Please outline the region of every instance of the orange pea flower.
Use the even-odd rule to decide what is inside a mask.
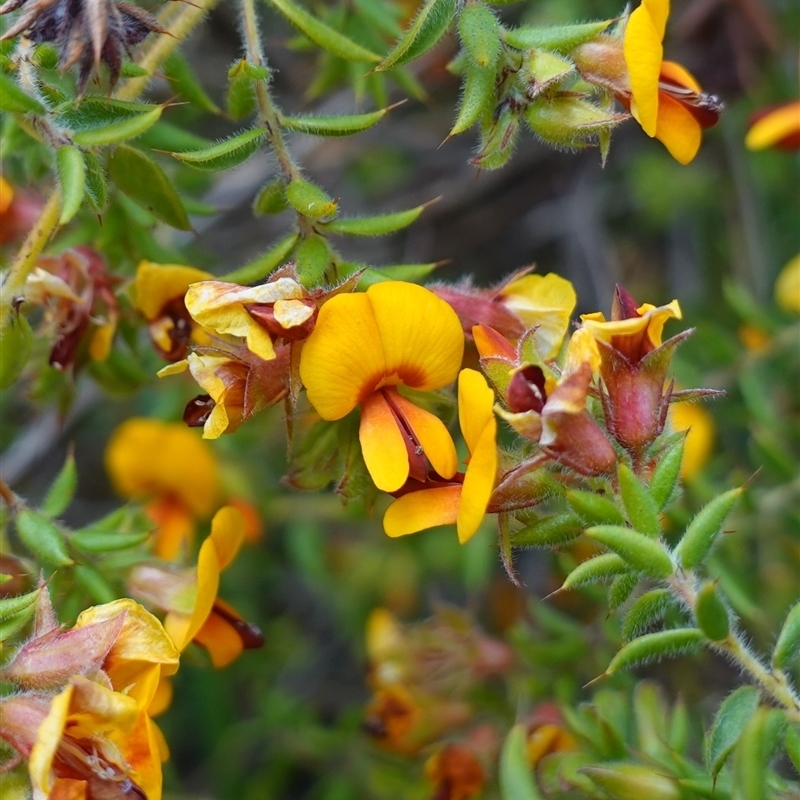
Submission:
[[[441,388],[455,380],[463,357],[464,339],[458,317],[450,306],[427,289],[409,283],[392,281],[372,285],[366,292],[335,295],[321,306],[315,329],[303,346],[299,372],[310,402],[324,421],[340,420],[359,405],[361,410],[359,437],[366,465],[378,489],[388,492],[398,491],[410,477],[424,481],[428,472],[428,461],[438,475],[450,480],[458,469],[455,446],[444,424],[434,415],[411,402],[398,391],[399,386],[426,392]]]

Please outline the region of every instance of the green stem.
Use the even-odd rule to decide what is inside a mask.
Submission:
[[[774,671],[767,667],[758,657],[753,654],[734,624],[728,638],[709,643],[713,649],[729,658],[733,662],[779,706],[785,709],[790,717],[800,723],[800,696],[783,673]],[[676,572],[669,580],[669,585],[675,595],[687,608],[693,616],[696,597],[696,580],[694,574],[689,570]]]
[[[0,290],[0,334],[4,331],[11,318],[15,300],[23,294],[26,281],[38,258],[58,225],[61,209],[61,196],[60,189],[56,187],[42,211],[37,221],[29,232],[15,260],[5,275]]]

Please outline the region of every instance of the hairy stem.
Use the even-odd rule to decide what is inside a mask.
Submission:
[[[792,687],[784,674],[769,668],[752,652],[734,623],[728,637],[722,640],[710,643],[712,648],[727,657],[777,705],[785,709],[791,717],[800,723],[800,694]],[[679,570],[668,581],[671,589],[676,596],[687,608],[693,616],[696,597],[696,578],[692,572]]]

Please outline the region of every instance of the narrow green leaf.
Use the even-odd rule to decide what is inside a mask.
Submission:
[[[561,588],[562,590],[571,589],[590,583],[599,581],[628,571],[628,565],[619,555],[608,553],[592,557],[579,564],[566,578]]]
[[[325,237],[313,235],[302,240],[298,245],[295,252],[297,275],[301,284],[308,288],[314,288],[327,282],[328,270],[331,263],[331,253]]]
[[[416,58],[429,50],[443,37],[453,20],[456,8],[455,0],[428,0],[420,9],[409,26],[387,56],[381,62],[375,69],[379,71],[387,70],[406,63]]]
[[[47,563],[57,567],[70,565],[74,563],[68,553],[63,535],[57,526],[49,519],[29,509],[25,509],[16,516],[16,526],[19,537],[30,551]]]
[[[460,38],[465,50],[476,67],[495,67],[500,51],[500,38],[501,30],[499,22],[494,13],[486,6],[479,2],[473,2],[464,6],[459,16],[457,27]]]
[[[102,95],[88,95],[80,99],[74,98],[63,102],[53,110],[60,125],[73,131],[87,131],[105,127],[118,123],[135,119],[158,108],[155,104],[146,102],[126,101],[119,100]]]
[[[663,769],[639,764],[608,764],[610,765],[584,767],[580,772],[590,777],[596,786],[603,791],[605,797],[643,800],[678,800],[680,795],[677,783],[674,779],[663,774]]]
[[[138,140],[138,145],[158,151],[173,152],[180,152],[201,149],[212,145],[211,141],[165,121],[159,121]]]
[[[784,748],[796,771],[800,774],[800,724],[796,723],[789,723],[784,734]]]
[[[264,186],[253,201],[253,212],[256,215],[277,214],[289,209],[289,205],[286,195],[286,182],[282,179],[277,179],[269,182]]]
[[[617,575],[609,586],[608,593],[608,599],[609,613],[613,613],[617,609],[628,599],[638,585],[640,580],[640,576],[632,572]]]
[[[243,58],[229,72],[229,81],[226,94],[226,106],[228,114],[232,119],[237,120],[247,117],[254,113],[256,105],[256,96],[254,83],[251,77],[245,69],[246,62]]]
[[[293,233],[280,240],[265,253],[249,263],[220,277],[221,280],[237,283],[244,285],[256,283],[262,280],[277,267],[284,263],[293,249],[299,238],[299,234]]]
[[[791,666],[792,662],[800,652],[800,600],[789,611],[783,625],[774,648],[772,658],[772,663],[775,668],[783,670]]]
[[[675,443],[659,456],[658,464],[654,470],[650,482],[650,493],[659,511],[663,509],[674,495],[680,471],[684,451],[685,437]]]
[[[673,573],[673,566],[669,554],[661,544],[653,539],[629,528],[619,526],[603,525],[590,528],[586,530],[586,534],[619,555],[634,569],[643,574],[656,579],[665,578]]]
[[[579,45],[598,35],[611,25],[613,20],[572,25],[556,26],[527,26],[505,31],[505,41],[512,46],[524,50],[539,48],[549,50],[558,53],[565,54]]]
[[[120,76],[123,78],[133,78],[149,76],[151,74],[148,70],[129,60],[126,60],[123,64],[121,69]]]
[[[540,800],[540,795],[536,787],[527,754],[526,730],[523,724],[515,724],[507,736],[503,745],[500,758],[499,775],[500,791],[502,800]]]
[[[741,487],[729,491],[717,497],[711,501],[694,517],[681,540],[675,549],[675,555],[679,564],[686,569],[692,569],[702,562],[709,552],[725,520],[743,491]]]
[[[705,638],[701,630],[693,628],[680,628],[666,630],[644,635],[627,643],[613,658],[606,671],[607,676],[620,670],[660,658],[673,656],[696,649]]]
[[[86,172],[85,164],[81,151],[76,147],[69,145],[63,145],[56,150],[57,166],[62,202],[59,224],[63,225],[70,221],[80,209],[84,197]]]
[[[612,499],[589,491],[579,490],[570,490],[566,496],[569,504],[575,512],[587,525],[600,524],[609,524],[620,525],[624,524],[624,517]]]
[[[157,106],[149,111],[105,126],[77,132],[73,136],[73,140],[76,144],[87,147],[100,146],[114,144],[135,138],[141,135],[156,123],[162,114],[162,107]]]
[[[77,583],[83,588],[96,603],[101,604],[110,603],[117,599],[118,595],[109,582],[97,568],[91,565],[86,564],[76,566],[74,572]]]
[[[265,0],[280,12],[299,30],[315,43],[332,54],[347,60],[367,62],[380,62],[380,56],[363,47],[332,28],[291,0]]]
[[[85,164],[85,187],[86,195],[94,211],[99,214],[104,211],[108,202],[108,190],[106,174],[96,156],[92,153],[84,151],[83,156]]]
[[[758,690],[752,686],[741,686],[728,695],[719,708],[705,741],[705,763],[712,775],[716,777],[738,741],[746,724],[758,708],[759,698]]]
[[[570,513],[562,513],[543,517],[511,534],[511,544],[516,547],[526,546],[545,547],[558,547],[575,539],[582,534],[584,526],[578,517]]]
[[[172,90],[189,102],[201,109],[214,114],[222,113],[219,108],[201,86],[186,58],[175,50],[165,62],[163,68],[165,76]]]
[[[180,230],[191,230],[191,226],[185,209],[174,187],[160,166],[139,150],[126,146],[119,146],[114,149],[108,160],[109,175],[119,189],[138,204],[149,211],[158,219]]]
[[[44,106],[36,99],[25,93],[9,75],[0,71],[0,111],[11,113],[25,113],[44,114],[46,110]]]
[[[335,216],[337,209],[337,203],[317,185],[302,179],[295,179],[290,182],[286,189],[287,200],[297,212],[312,219],[322,219]]]
[[[733,800],[763,800],[771,794],[768,789],[770,772],[769,763],[786,721],[783,711],[762,706],[756,710],[745,725],[734,751],[732,772]]]
[[[462,133],[478,122],[487,110],[495,103],[496,73],[493,67],[480,68],[470,62],[466,66],[457,116],[448,136],[452,136]]]
[[[620,495],[630,523],[638,531],[653,537],[660,536],[661,528],[656,503],[650,495],[647,488],[627,465],[621,461],[618,468],[618,478]]]
[[[669,607],[674,601],[670,591],[659,587],[641,595],[631,606],[624,618],[622,624],[621,635],[627,641],[631,641],[641,634],[654,623],[661,620]]]
[[[295,132],[318,136],[330,136],[334,137],[351,135],[368,129],[380,121],[394,105],[380,110],[363,114],[324,116],[307,115],[303,116],[284,116],[282,120],[283,126],[287,129]]]
[[[712,641],[720,641],[726,639],[730,632],[730,622],[728,610],[717,591],[715,582],[707,581],[697,593],[694,608],[695,616],[698,625],[705,635]]]
[[[403,211],[367,217],[355,218],[341,218],[320,226],[325,232],[353,236],[378,236],[390,234],[403,229],[415,222],[430,203]]]
[[[94,530],[90,529],[74,531],[69,538],[75,547],[85,552],[94,553],[112,552],[132,548],[144,542],[150,535],[150,530],[130,532]]]
[[[56,478],[50,487],[41,505],[41,510],[46,516],[53,517],[59,516],[69,505],[73,498],[77,487],[77,471],[74,456],[70,451],[67,456],[65,462]]]
[[[40,594],[41,590],[38,588],[30,592],[24,594],[11,597],[3,597],[0,601],[0,619],[4,619],[18,614],[34,606]]]
[[[0,351],[2,355],[0,362],[0,389],[5,389],[13,384],[18,378],[27,364],[33,347],[34,337],[31,327],[26,317],[20,311],[12,314],[8,325],[0,334]]]
[[[416,264],[394,265],[377,268],[367,268],[360,277],[357,285],[358,291],[363,291],[371,285],[388,280],[399,280],[418,283],[427,278],[442,262],[433,262],[424,264]]]
[[[35,613],[35,604],[31,604],[16,613],[4,618],[0,619],[0,642],[5,642],[22,630]]]
[[[238,165],[250,158],[260,147],[266,128],[254,128],[242,132],[220,142],[201,149],[171,153],[172,156],[186,165],[198,170],[216,172],[228,169]]]

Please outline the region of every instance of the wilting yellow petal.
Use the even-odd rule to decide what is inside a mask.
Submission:
[[[573,373],[584,363],[588,363],[594,374],[599,370],[601,359],[595,337],[591,329],[584,326],[575,331],[572,335],[568,346],[564,370],[565,374]]]
[[[518,317],[526,329],[538,326],[534,336],[537,351],[545,361],[556,356],[566,333],[577,299],[574,288],[569,281],[553,273],[545,275],[531,274],[521,277],[502,288],[500,295],[506,308]]]
[[[345,416],[379,384],[385,374],[386,366],[380,335],[369,298],[365,293],[335,295],[321,307],[314,330],[304,344],[300,362],[300,377],[306,388],[309,402],[324,420],[337,420]]]
[[[279,300],[275,302],[273,309],[275,320],[285,329],[301,325],[309,319],[314,314],[315,308],[299,300],[291,299],[293,300]]]
[[[746,135],[745,142],[746,147],[751,150],[758,150],[774,146],[787,137],[800,134],[800,101],[795,101],[783,105],[768,112],[754,123]]]
[[[458,468],[458,460],[455,445],[447,428],[441,420],[430,412],[419,407],[393,390],[389,390],[393,395],[393,400],[409,424],[413,433],[422,447],[426,457],[435,471],[444,478],[448,479],[455,475]]]
[[[630,14],[625,29],[623,45],[624,58],[627,65],[632,96],[631,105],[631,112],[647,135],[654,137],[656,132],[659,103],[658,83],[663,55],[662,41],[666,20],[665,7],[668,14],[668,2],[653,0],[653,2],[644,2]]]
[[[213,611],[193,639],[208,650],[214,667],[219,668],[226,666],[237,658],[243,650],[243,643],[241,637],[229,623]]]
[[[216,549],[220,571],[224,570],[234,559],[244,539],[244,533],[245,521],[241,511],[233,506],[229,505],[220,509],[215,515],[212,521],[210,537]]]
[[[74,689],[72,684],[68,684],[61,692],[51,700],[49,712],[37,730],[37,740],[31,751],[28,768],[34,790],[40,790],[46,797],[52,788],[51,769],[54,758],[62,737]]]
[[[4,214],[10,206],[14,197],[14,191],[12,186],[0,175],[0,214]]]
[[[404,495],[393,502],[386,511],[383,520],[384,530],[387,535],[393,538],[417,532],[432,527],[453,524],[457,521],[462,488],[459,484],[414,492]]]
[[[440,388],[455,380],[463,358],[464,342],[463,330],[456,313],[451,306],[424,287],[399,281],[388,281],[371,286],[366,293],[371,304],[381,340],[386,364],[383,385],[401,383],[412,388],[426,391]]]
[[[699,149],[702,138],[702,127],[689,110],[676,100],[661,93],[657,116],[657,125],[655,135],[665,146],[674,159],[684,166],[693,160]]]
[[[362,405],[359,435],[363,456],[368,470],[376,486],[383,491],[394,492],[404,484],[409,474],[409,460],[405,440],[392,411],[382,393],[376,392],[369,396]]]
[[[470,454],[475,451],[487,425],[494,420],[493,409],[495,396],[482,374],[473,369],[463,369],[459,375],[458,392],[459,424]]]
[[[690,480],[705,466],[712,454],[715,428],[713,418],[705,408],[698,403],[682,402],[671,406],[669,416],[672,428],[676,431],[687,430],[681,469],[681,475],[684,480]]]
[[[137,308],[147,320],[154,320],[160,315],[165,305],[172,300],[184,296],[190,284],[205,280],[212,277],[210,273],[189,266],[170,264],[158,264],[144,260],[138,265],[134,286],[134,301]]]
[[[800,314],[800,255],[797,255],[786,264],[780,273],[775,284],[774,293],[777,305],[786,311]]]

